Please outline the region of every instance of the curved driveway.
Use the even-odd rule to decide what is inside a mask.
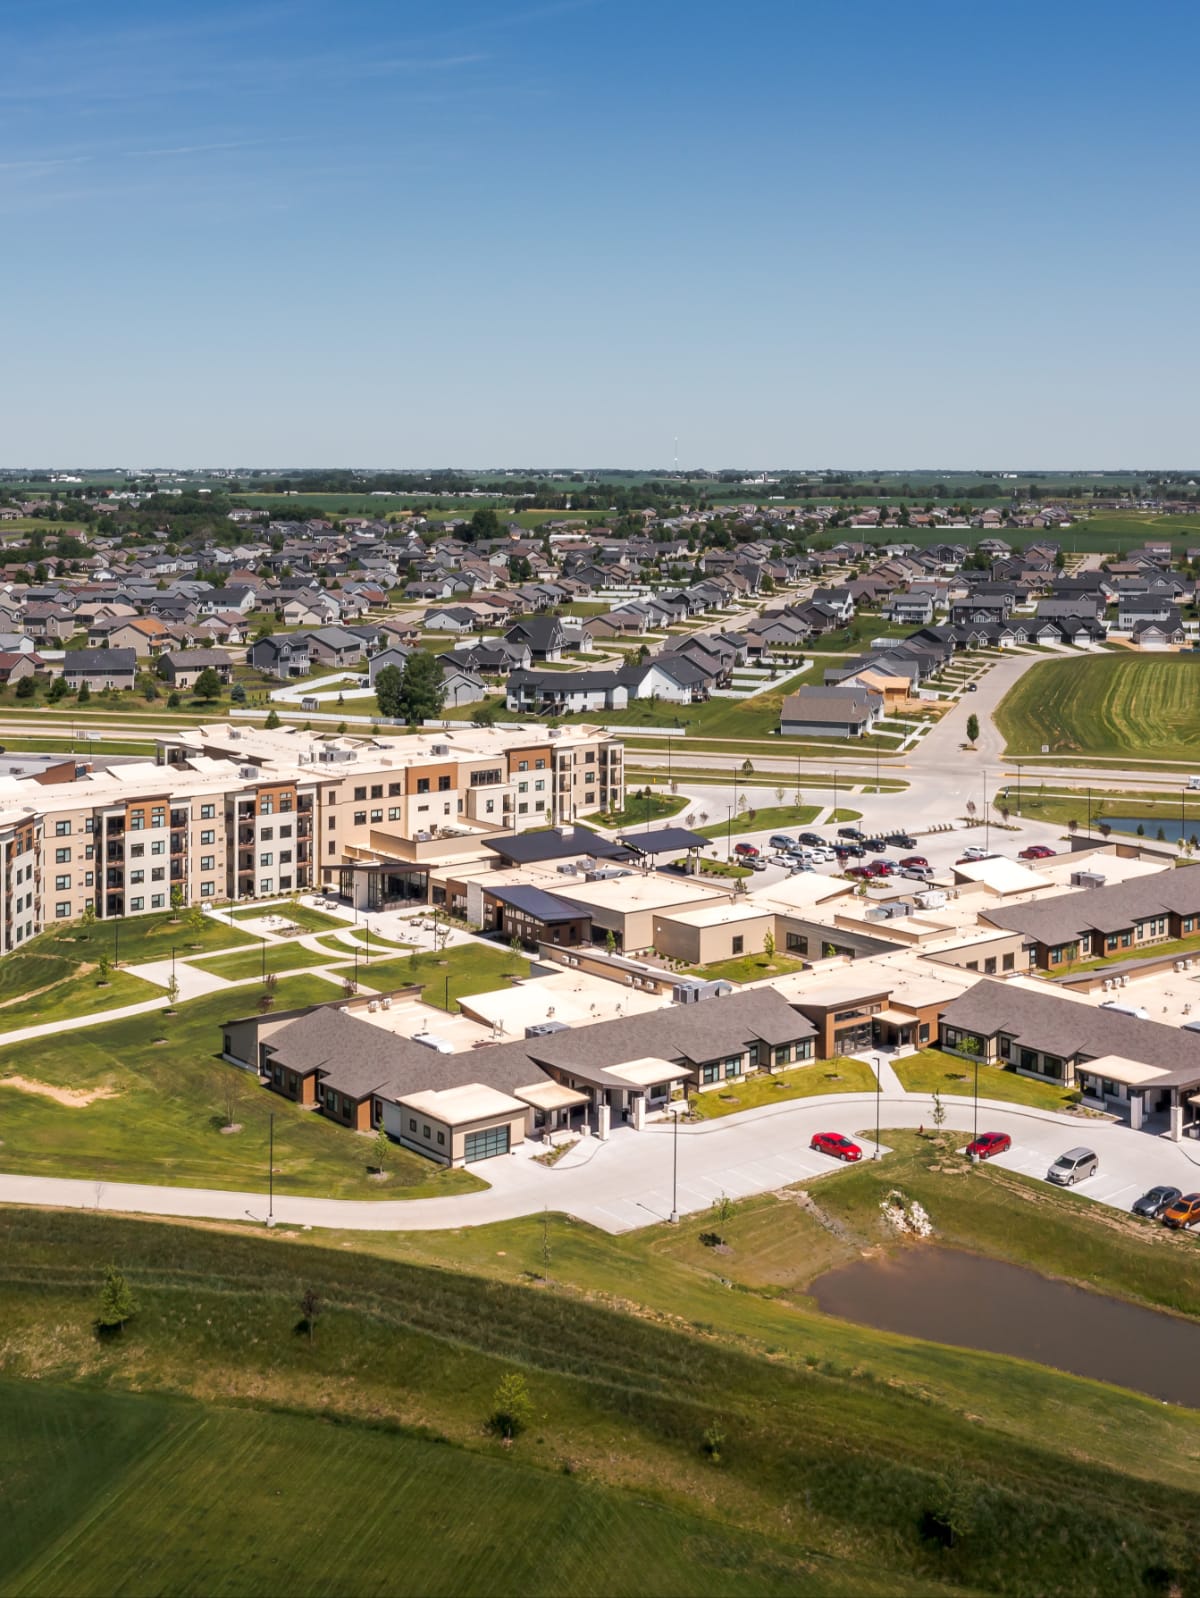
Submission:
[[[345,1200],[275,1195],[274,1223],[355,1231],[426,1231],[487,1224],[551,1210],[568,1213],[614,1235],[667,1220],[672,1208],[673,1129],[657,1123],[639,1133],[622,1127],[607,1144],[585,1139],[554,1168],[545,1168],[522,1154],[494,1160],[481,1167],[492,1185],[486,1192],[420,1200]],[[877,1101],[873,1093],[793,1100],[678,1130],[678,1207],[681,1213],[703,1212],[724,1195],[736,1199],[815,1178],[839,1167],[808,1149],[812,1133],[826,1129],[861,1135],[865,1154],[870,1158]],[[1014,1149],[995,1163],[1041,1177],[1056,1154],[1079,1143],[1096,1149],[1101,1173],[1077,1192],[1126,1210],[1137,1195],[1158,1181],[1185,1189],[1200,1188],[1200,1145],[1178,1144],[1118,1125],[980,1099],[979,1129],[1008,1132]],[[266,1194],[12,1175],[0,1176],[0,1203],[262,1223],[268,1218]],[[931,1128],[932,1101],[928,1096],[883,1094],[880,1103],[881,1127]],[[971,1098],[946,1098],[947,1130],[970,1135],[975,1107]]]

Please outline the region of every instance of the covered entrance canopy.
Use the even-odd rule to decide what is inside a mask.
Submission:
[[[427,901],[429,868],[425,863],[397,860],[382,862],[354,862],[322,867],[323,880],[328,884],[335,880],[338,885],[336,891],[359,909],[374,911],[405,903],[423,903]]]

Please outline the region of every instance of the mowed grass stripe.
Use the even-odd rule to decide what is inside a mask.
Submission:
[[[611,1491],[387,1431],[336,1426],[306,1417],[211,1409],[200,1424],[187,1427],[135,1463],[112,1491],[10,1590],[33,1598],[93,1598],[101,1594],[170,1592],[178,1598],[350,1592],[356,1595],[561,1594],[584,1598],[798,1594],[859,1591],[850,1575],[823,1568],[819,1582],[802,1561],[746,1534]]]
[[[1185,655],[1150,657],[1111,654],[1048,662],[1032,668],[1013,687],[996,710],[996,722],[1006,739],[1008,756],[1036,754],[1047,744],[1053,754],[1190,762],[1200,760],[1200,657]]]

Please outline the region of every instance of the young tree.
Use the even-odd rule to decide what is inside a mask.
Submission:
[[[172,889],[170,894],[171,920],[176,923],[180,920],[184,902],[184,894],[181,885],[175,885]]]
[[[510,1442],[526,1429],[532,1416],[532,1404],[524,1375],[517,1372],[509,1372],[501,1378],[493,1398],[493,1409],[490,1419],[491,1427],[506,1441]]]
[[[216,670],[212,666],[203,668],[197,678],[193,689],[197,697],[206,702],[214,701],[220,697],[222,689],[222,682]]]
[[[203,932],[205,923],[204,913],[201,905],[195,903],[190,910],[187,923],[189,930],[196,934]]]
[[[267,730],[273,730],[279,727],[281,723],[277,710],[272,706],[266,719],[265,726]]]
[[[48,702],[57,703],[66,696],[69,690],[63,677],[57,676],[51,683],[47,694]]]
[[[167,708],[178,708],[181,702],[181,696],[177,690],[172,690],[167,697]]]
[[[390,1137],[384,1128],[380,1125],[372,1145],[372,1157],[375,1168],[380,1175],[384,1175],[387,1162],[390,1157],[392,1145]]]
[[[616,953],[617,949],[616,937],[613,929],[608,929],[605,935],[605,948],[607,953],[611,955]]]
[[[939,1091],[935,1090],[932,1096],[933,1098],[932,1120],[939,1134],[946,1120],[947,1112]]]
[[[91,691],[89,685],[85,679],[80,685],[77,696],[77,704],[83,704],[89,702],[91,697]]]
[[[32,673],[18,680],[15,693],[17,699],[26,700],[36,696],[36,679]]]
[[[110,979],[111,965],[109,958],[106,954],[101,954],[96,961],[97,985],[107,985]]]
[[[222,1093],[223,1125],[228,1128],[235,1125],[241,1098],[241,1073],[236,1067],[229,1067],[222,1079]]]
[[[310,1287],[304,1290],[299,1302],[303,1325],[308,1334],[310,1344],[314,1341],[316,1324],[322,1306],[320,1297],[314,1289]]]
[[[973,712],[968,715],[966,726],[967,739],[972,745],[977,742],[979,735],[979,723],[977,715]]]
[[[773,959],[776,951],[775,937],[772,931],[768,930],[764,936],[763,945],[763,951],[768,960]]]
[[[126,1278],[113,1264],[105,1268],[104,1280],[100,1292],[95,1323],[97,1330],[103,1333],[114,1331],[119,1333],[136,1312],[136,1303]]]
[[[85,906],[81,918],[81,927],[90,931],[97,921],[94,903],[89,901]]]
[[[246,700],[247,695],[244,684],[240,682],[235,682],[232,686],[230,692],[230,698],[232,703],[243,704]]]
[[[179,998],[180,986],[177,976],[172,973],[166,988],[169,1003],[167,1013],[173,1013]]]

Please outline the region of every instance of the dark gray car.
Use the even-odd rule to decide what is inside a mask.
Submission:
[[[1154,1187],[1137,1199],[1132,1206],[1132,1213],[1149,1218],[1156,1219],[1181,1196],[1181,1190],[1175,1187],[1163,1185]]]

